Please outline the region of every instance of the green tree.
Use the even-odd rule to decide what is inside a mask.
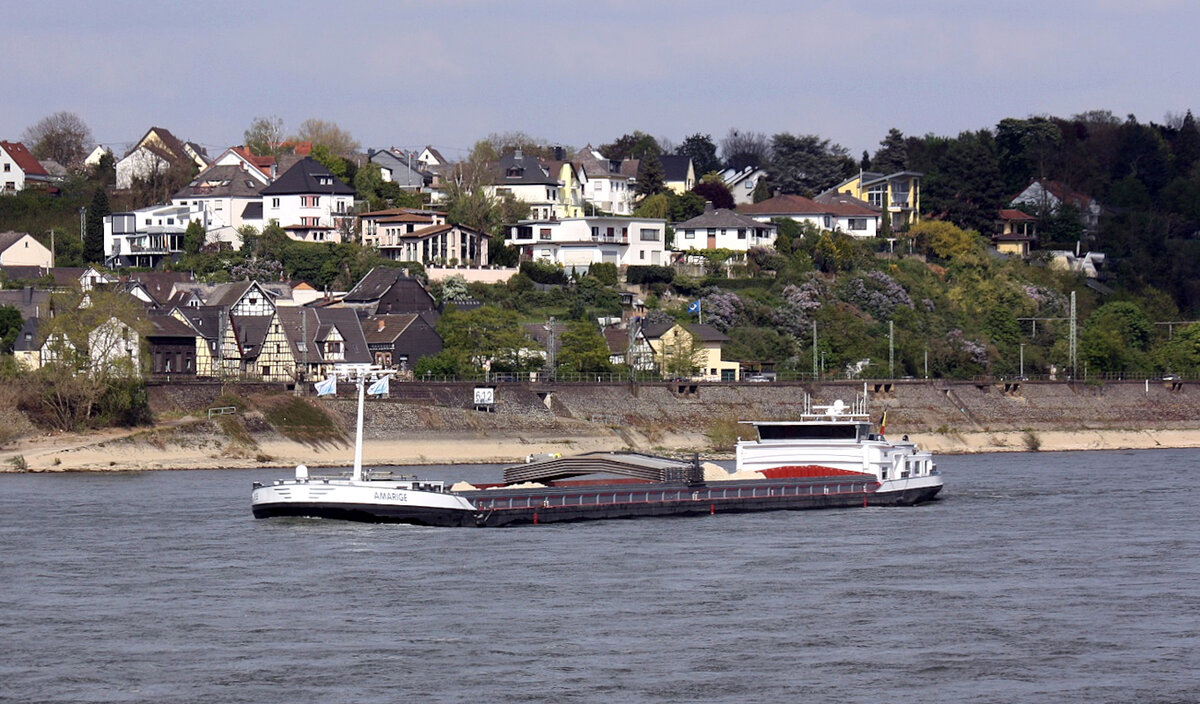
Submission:
[[[760,203],[772,197],[772,194],[765,177],[760,177],[752,193],[752,201],[755,203]]]
[[[880,148],[876,152],[872,163],[875,171],[886,174],[907,170],[907,148],[903,133],[895,128],[891,128],[886,136],[880,143]]]
[[[104,218],[111,213],[106,191],[101,186],[95,189],[91,203],[87,210],[85,228],[84,248],[83,257],[89,263],[103,263],[104,257],[103,245],[104,241],[103,226]]]
[[[696,174],[707,174],[721,169],[721,162],[717,155],[717,147],[709,134],[696,133],[685,138],[676,151],[677,154],[689,156],[693,163]]]
[[[590,321],[570,322],[562,335],[558,361],[559,368],[565,371],[579,373],[605,373],[613,371],[609,359],[609,350],[605,339],[596,326]]]
[[[771,142],[771,165],[769,171],[772,184],[782,192],[788,194],[813,195],[833,186],[857,171],[857,167],[845,148],[815,135],[794,135],[787,133],[780,133],[773,136]]]
[[[311,153],[312,158],[324,166],[336,177],[344,182],[349,182],[349,166],[347,160],[341,156],[330,147],[324,144],[314,144]]]
[[[951,223],[933,220],[924,220],[914,225],[909,232],[914,239],[918,249],[925,253],[930,254],[944,261],[951,261],[973,253],[978,254],[985,246],[979,233],[959,228]]]
[[[437,331],[443,338],[445,350],[450,350],[468,363],[473,370],[482,371],[487,363],[493,372],[521,371],[530,361],[521,357],[521,350],[532,346],[521,327],[519,315],[514,311],[500,309],[490,305],[486,305],[471,311],[460,311],[452,306],[446,310],[438,322]]]
[[[664,373],[670,377],[690,378],[697,375],[703,362],[704,351],[695,335],[680,327],[668,331],[661,340],[662,350],[662,365]]]
[[[693,193],[699,195],[707,201],[712,203],[714,208],[733,209],[735,206],[734,198],[729,189],[725,184],[720,182],[708,183],[701,182],[697,184],[692,190]]]
[[[205,243],[206,235],[206,230],[199,220],[191,220],[185,231],[183,241],[183,246],[186,253],[194,255],[199,253]]]
[[[1097,372],[1142,371],[1148,369],[1149,358],[1145,355],[1154,326],[1135,303],[1120,301],[1103,305],[1088,317],[1079,338],[1079,352],[1081,361],[1086,362],[1090,371]]]
[[[658,154],[651,153],[640,159],[635,192],[638,197],[643,198],[665,191],[665,171]]]
[[[631,134],[626,134],[618,138],[611,143],[601,145],[597,150],[607,159],[620,161],[626,159],[639,159],[644,160],[651,156],[657,157],[662,155],[663,151],[655,138],[640,131],[635,131]]]
[[[0,307],[0,354],[11,354],[16,337],[24,322],[20,311],[12,306],[5,305]]]

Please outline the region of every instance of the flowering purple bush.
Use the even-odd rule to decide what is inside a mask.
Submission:
[[[1059,315],[1067,308],[1066,297],[1060,292],[1044,288],[1040,286],[1027,284],[1022,287],[1026,296],[1036,304],[1038,312],[1047,312]]]
[[[904,288],[891,277],[880,271],[872,271],[864,276],[848,279],[841,287],[841,299],[855,305],[879,320],[890,317],[895,308],[902,306],[912,308],[912,299]]]
[[[777,325],[793,335],[802,335],[808,330],[813,315],[821,306],[825,295],[818,280],[810,279],[799,286],[789,285],[782,290],[783,304],[775,311],[774,318]]]
[[[704,297],[701,304],[704,323],[711,325],[724,332],[737,325],[742,321],[744,306],[741,300],[734,292],[720,292],[719,290]]]
[[[969,361],[982,367],[986,367],[988,363],[987,348],[981,343],[974,340],[967,339],[961,329],[954,329],[947,334],[946,339],[952,349],[966,356]]]

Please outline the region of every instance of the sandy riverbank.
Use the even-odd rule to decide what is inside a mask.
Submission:
[[[353,446],[343,443],[315,447],[278,437],[260,440],[253,450],[229,446],[216,437],[183,445],[162,442],[151,430],[128,433],[113,431],[84,435],[65,434],[30,438],[0,450],[0,471],[19,471],[20,457],[28,471],[41,472],[290,467],[303,462],[311,467],[346,467],[352,462]],[[501,437],[485,434],[412,434],[364,442],[363,455],[365,465],[402,465],[504,463],[521,462],[529,454],[547,452],[569,454],[599,450],[635,450],[653,453],[676,453],[700,450],[701,456],[713,459],[729,458],[732,454],[703,450],[710,444],[702,434],[674,434],[643,442],[612,432],[600,432],[591,435],[573,436],[528,433]],[[1138,430],[1107,430],[968,432],[911,434],[911,439],[937,454],[1027,451],[1034,445],[1041,451],[1141,449],[1200,447],[1200,429]]]

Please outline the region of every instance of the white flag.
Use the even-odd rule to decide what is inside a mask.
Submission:
[[[317,383],[314,385],[318,396],[320,396],[336,394],[336,376],[330,376],[323,381]]]
[[[366,393],[370,395],[389,395],[389,376],[384,376],[376,381],[367,389]]]

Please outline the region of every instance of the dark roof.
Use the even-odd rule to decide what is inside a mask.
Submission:
[[[413,278],[406,276],[405,270],[387,267],[376,267],[360,280],[342,300],[346,302],[366,302],[378,300],[402,278]]]
[[[826,191],[813,199],[833,214],[843,216],[861,216],[868,217],[872,216],[879,217],[882,209],[872,207],[866,202],[844,193],[839,193],[835,191]]]
[[[630,346],[629,330],[619,328],[614,326],[610,326],[603,329],[603,334],[611,354],[624,354]]]
[[[691,163],[691,157],[686,155],[661,155],[659,158],[663,168],[665,181],[686,181],[688,174],[688,170]]]
[[[215,339],[219,336],[222,312],[222,308],[205,306],[206,307],[179,307],[178,309],[191,323],[194,329],[207,339]]]
[[[368,344],[381,344],[394,342],[419,316],[415,313],[402,314],[372,315],[362,320],[362,327],[364,336]]]
[[[159,272],[132,272],[125,277],[127,281],[135,281],[141,283],[149,295],[160,304],[166,303],[176,291],[176,284],[193,282],[194,278],[190,272]]]
[[[217,165],[210,166],[196,176],[190,183],[175,194],[174,198],[223,197],[257,197],[263,184],[236,165]]]
[[[265,196],[303,194],[354,195],[356,191],[333,175],[326,167],[310,157],[305,157],[278,177],[276,181],[262,190],[261,194]]]
[[[230,321],[243,356],[247,358],[256,358],[261,351],[268,332],[274,318],[270,316],[230,316]]]
[[[688,324],[684,327],[696,338],[705,342],[723,342],[728,341],[731,339],[713,326],[705,324]]]
[[[40,341],[38,337],[38,327],[41,319],[34,317],[29,317],[24,322],[14,342],[13,349],[14,352],[29,351],[35,351],[39,349],[40,345]]]
[[[244,220],[261,220],[263,217],[263,205],[261,200],[255,200],[247,203],[241,215]]]
[[[439,150],[431,146],[428,145],[424,148],[439,162],[440,166],[449,163],[447,159],[441,154]]]
[[[497,164],[493,178],[493,183],[498,186],[509,185],[562,185],[555,175],[550,173],[536,158],[524,156],[520,149],[503,155]]]
[[[23,318],[28,318],[49,315],[51,299],[50,292],[27,287],[25,288],[0,290],[0,305],[12,306],[20,312]]]
[[[675,229],[724,228],[763,228],[765,224],[728,209],[715,209],[710,211],[707,210],[701,215],[675,225]]]
[[[152,126],[124,156],[127,157],[139,149],[152,133],[156,134],[159,140],[169,153],[167,156],[175,157],[188,162],[193,161],[186,151],[183,142],[176,137],[167,129],[155,126]],[[155,147],[146,146],[154,150]]]
[[[23,238],[29,233],[12,231],[7,231],[5,232],[0,232],[0,252],[3,252]]]
[[[195,338],[197,334],[193,328],[182,322],[170,316],[158,315],[152,315],[147,317],[153,329],[145,336],[150,337],[180,337]]]
[[[673,321],[664,322],[649,324],[644,324],[641,329],[643,336],[649,339],[658,339],[677,324]]]
[[[0,266],[0,271],[7,280],[12,281],[32,281],[44,277],[50,270],[46,268],[37,266],[8,265],[4,266]]]
[[[332,362],[353,363],[369,363],[373,359],[358,318],[353,309],[329,307],[282,307],[277,310],[277,318],[291,348],[294,357],[298,362],[306,359],[310,363]],[[344,340],[343,359],[331,360],[324,358],[321,345],[316,344],[326,340],[334,328]],[[305,349],[301,351],[299,343],[305,340]]]

